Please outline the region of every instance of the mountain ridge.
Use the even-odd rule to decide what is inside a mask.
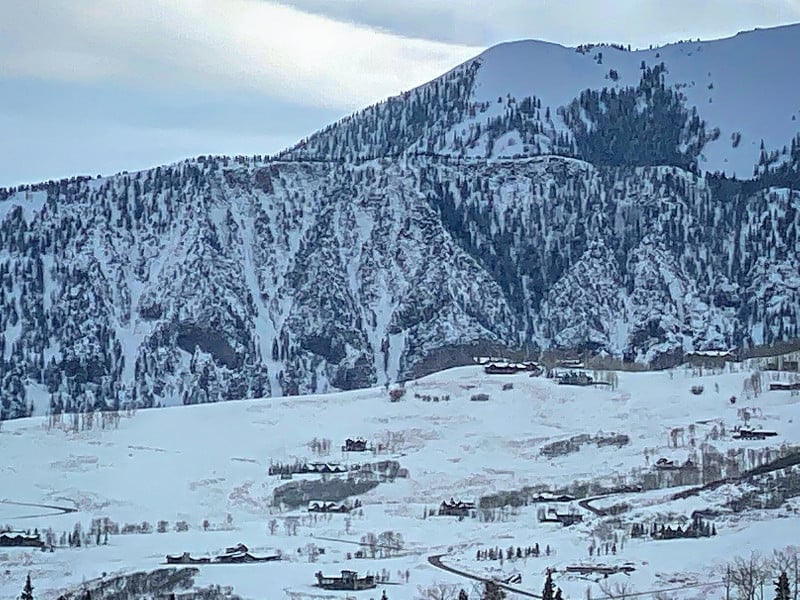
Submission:
[[[673,51],[651,50],[654,62],[638,65],[641,55],[610,47],[580,47],[558,55],[606,86],[580,89],[561,106],[546,102],[560,84],[534,78],[518,84],[523,94],[540,85],[537,95],[515,96],[491,80],[509,80],[508,72],[477,57],[428,84],[348,117],[275,157],[201,157],[162,167],[100,179],[76,178],[0,191],[0,418],[125,405],[151,406],[349,389],[402,380],[419,371],[427,357],[478,345],[525,349],[573,348],[657,365],[688,350],[754,346],[796,338],[800,300],[800,192],[800,135],[787,128],[784,150],[768,141],[756,150],[744,122],[738,143],[725,137],[739,122],[719,120],[726,110],[706,114],[672,71],[697,62],[696,42]],[[736,164],[752,159],[747,182],[708,169],[715,159],[708,148],[725,148]],[[722,97],[706,104],[736,107],[744,101]],[[770,124],[781,110],[763,110]],[[700,56],[715,54],[701,43]],[[730,56],[747,55],[749,45]]]

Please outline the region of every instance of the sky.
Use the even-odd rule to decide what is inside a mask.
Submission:
[[[686,39],[715,39],[751,29],[800,22],[800,0],[569,0],[229,0],[0,0],[0,187],[77,175],[104,175],[145,168],[203,154],[273,154],[351,112],[428,81],[498,43],[518,39],[540,39],[572,46],[588,42],[614,42],[641,48]]]

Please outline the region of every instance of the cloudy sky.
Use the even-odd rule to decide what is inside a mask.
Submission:
[[[690,38],[712,39],[732,35],[739,31],[800,21],[800,0],[405,0],[0,0],[0,186],[80,174],[110,174],[124,169],[133,170],[201,154],[268,154],[278,151],[328,123],[363,106],[421,84],[499,42],[527,38],[542,39],[570,46],[585,42],[611,41],[641,47]]]

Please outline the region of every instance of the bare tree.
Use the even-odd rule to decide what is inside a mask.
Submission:
[[[632,593],[632,589],[629,583],[625,581],[621,582],[616,582],[612,585],[608,580],[601,580],[599,583],[599,587],[606,597],[617,600],[624,600]]]
[[[755,600],[758,591],[765,581],[769,574],[769,566],[767,562],[758,552],[752,552],[749,557],[737,557],[728,567],[726,573],[727,579],[730,583],[737,591],[738,595],[741,600]]]
[[[457,584],[436,583],[436,584],[427,587],[419,586],[416,598],[420,600],[457,600],[459,594],[460,588]]]
[[[768,567],[772,573],[777,573],[786,572],[790,579],[793,580],[792,593],[793,600],[797,600],[798,596],[798,585],[800,577],[800,571],[798,568],[798,560],[800,552],[799,548],[795,546],[788,546],[783,549],[775,549],[772,554],[767,560]]]

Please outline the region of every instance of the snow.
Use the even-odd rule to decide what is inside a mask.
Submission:
[[[698,377],[689,368],[663,372],[619,373],[619,389],[574,388],[522,374],[487,376],[479,365],[448,370],[406,384],[404,400],[392,404],[383,388],[325,395],[267,399],[159,409],[123,415],[118,428],[71,431],[46,427],[42,417],[6,422],[0,432],[0,483],[5,501],[76,507],[77,513],[65,514],[0,502],[0,521],[18,529],[53,527],[58,535],[80,521],[85,529],[94,517],[108,517],[119,524],[170,521],[169,532],[110,536],[109,544],[43,553],[16,548],[2,549],[4,575],[0,576],[0,597],[17,595],[29,571],[41,600],[55,598],[60,590],[108,574],[160,568],[166,554],[215,555],[241,542],[256,556],[280,551],[289,559],[278,563],[202,566],[196,585],[230,585],[244,598],[301,598],[319,593],[312,585],[314,571],[333,576],[346,567],[362,573],[389,569],[396,584],[398,571],[410,570],[410,581],[385,587],[390,598],[413,598],[419,587],[446,581],[472,590],[470,581],[431,567],[426,557],[445,553],[444,562],[472,573],[522,573],[520,588],[540,593],[546,568],[588,563],[622,564],[629,561],[636,569],[630,576],[614,575],[609,582],[626,581],[636,592],[719,580],[714,570],[737,549],[767,552],[795,542],[800,524],[795,509],[757,510],[715,518],[718,537],[693,540],[629,540],[617,553],[589,559],[587,548],[607,522],[573,503],[558,505],[584,514],[584,522],[569,528],[537,522],[537,505],[504,509],[496,521],[423,516],[423,510],[452,497],[471,501],[494,492],[538,485],[550,491],[580,480],[606,485],[648,470],[658,456],[682,463],[692,450],[687,446],[667,447],[671,428],[695,425],[699,445],[720,420],[730,429],[737,423],[737,409],[748,405],[741,388],[750,371],[740,366]],[[269,463],[294,461],[362,463],[392,458],[410,471],[410,478],[383,483],[362,497],[363,514],[340,515],[310,519],[303,510],[271,507],[272,491],[285,481],[266,475]],[[671,500],[671,494],[685,488],[623,494],[592,501],[598,509],[624,501],[633,507],[622,519],[688,518],[692,511],[723,503],[735,485],[681,500]],[[763,411],[752,418],[752,426],[776,429],[780,436],[766,441],[705,440],[722,453],[741,448],[760,449],[800,443],[800,422],[794,420],[799,399],[784,392],[767,392],[754,401]],[[346,560],[363,534],[390,530],[402,533],[406,548],[398,557]],[[631,442],[623,447],[586,445],[570,454],[547,459],[539,450],[549,442],[597,432],[628,434]],[[552,556],[500,563],[475,560],[476,549],[535,544],[553,549]],[[348,456],[338,450],[346,437],[362,437],[373,442],[387,440],[391,432],[397,444],[386,454]],[[603,595],[596,583],[559,572],[555,580],[568,597],[582,597],[589,586],[595,598]],[[313,439],[331,438],[333,451],[327,456],[312,455],[308,443]],[[301,516],[297,536],[285,535],[284,520]],[[310,565],[306,548],[311,542],[327,551]],[[191,531],[177,533],[171,528],[177,520],[187,520]],[[450,396],[450,401],[424,402],[422,395]],[[469,402],[471,394],[488,393],[489,402]],[[688,388],[703,383],[707,393],[695,397]],[[676,592],[680,598],[697,594],[696,587]],[[273,517],[279,524],[273,536],[266,525]],[[357,594],[359,598],[378,597],[379,590]],[[733,394],[743,399],[733,407],[727,400]],[[202,520],[211,522],[210,531],[203,531]]]
[[[663,62],[667,68],[667,83],[686,95],[687,107],[696,107],[709,132],[719,127],[720,137],[706,145],[699,167],[707,171],[720,171],[743,178],[750,177],[758,161],[762,138],[767,151],[779,149],[790,143],[792,136],[800,131],[800,82],[776,66],[787,65],[800,53],[800,24],[741,33],[731,38],[701,42],[683,42],[649,50],[622,51],[611,47],[595,47],[584,54],[556,44],[532,40],[504,43],[489,49],[478,57],[481,64],[474,89],[474,101],[491,103],[488,115],[502,114],[506,104],[497,102],[498,96],[505,100],[508,94],[517,99],[534,95],[542,100],[542,115],[548,105],[557,131],[565,128],[555,110],[569,103],[585,89],[618,88],[638,85],[642,60],[650,67]],[[732,148],[732,134],[741,133],[741,141],[736,149]],[[616,82],[607,77],[612,68],[620,75]],[[595,58],[602,52],[601,65]]]
[[[38,213],[40,213],[47,199],[47,191],[19,191],[12,195],[4,201],[0,199],[0,223],[4,220],[14,207],[18,206],[22,208],[24,218],[29,224]]]

